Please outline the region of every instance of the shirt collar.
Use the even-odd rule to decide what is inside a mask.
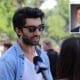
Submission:
[[[24,58],[24,52],[20,46],[18,40],[17,40],[14,45],[13,45],[17,53],[17,55],[23,58]],[[36,46],[35,49],[39,56],[41,53],[41,52],[40,48]]]
[[[17,53],[17,55],[23,58],[24,54],[24,52],[20,46],[18,40],[14,43],[13,47],[15,48],[15,49]]]
[[[79,27],[80,25],[79,21],[78,23],[77,21],[76,27]]]

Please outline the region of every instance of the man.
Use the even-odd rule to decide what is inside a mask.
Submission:
[[[44,28],[43,20],[44,14],[41,10],[37,8],[24,7],[16,11],[13,17],[13,23],[14,29],[18,37],[18,39],[14,45],[13,43],[13,46],[9,49],[8,50],[2,57],[0,61],[0,80],[43,80],[43,75],[45,79],[46,80],[53,80],[50,72],[49,65],[48,57],[46,56],[44,52],[42,52],[39,48],[35,47],[39,44],[40,36],[41,32]],[[44,71],[40,71],[42,72],[37,73],[35,69],[35,64],[33,62],[35,61],[33,61],[35,56],[40,56],[42,60],[43,63],[47,64],[47,69]]]
[[[76,12],[76,18],[77,22],[75,28],[72,29],[71,32],[80,32],[80,7],[77,7]]]
[[[54,78],[54,80],[56,80],[56,69],[58,57],[58,53],[53,49],[53,45],[51,40],[49,39],[47,39],[43,41],[43,47],[45,51],[46,51],[50,61],[50,67],[52,75]]]

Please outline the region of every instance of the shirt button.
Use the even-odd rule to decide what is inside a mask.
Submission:
[[[22,78],[22,75],[20,75],[20,78]]]

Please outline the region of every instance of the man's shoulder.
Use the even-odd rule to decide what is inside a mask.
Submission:
[[[48,53],[57,54],[57,50],[56,52],[54,49],[50,49],[47,51]]]
[[[79,32],[79,27],[72,29],[71,32]]]
[[[10,49],[9,49],[4,53],[3,54],[0,59],[0,62],[11,63],[17,62],[14,60],[16,60],[16,56],[15,51],[12,46]]]

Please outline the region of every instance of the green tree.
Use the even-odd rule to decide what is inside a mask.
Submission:
[[[47,36],[57,41],[58,42],[62,39],[68,36],[69,36],[69,1],[68,0],[64,0],[62,3],[62,0],[57,0],[57,6],[56,6],[52,9],[44,12],[47,14],[46,21],[45,21],[48,26],[48,35]]]
[[[14,13],[16,9],[23,6],[32,6],[33,7],[34,5],[37,7],[39,7],[42,2],[41,1],[43,0],[0,0],[0,34],[6,34],[6,36],[4,38],[7,39],[7,36],[9,39],[13,39],[14,40],[16,38],[15,32],[13,31],[13,27],[12,27],[13,25],[12,25],[12,18]],[[36,4],[36,5],[35,5]]]
[[[58,6],[57,5],[58,11],[58,13],[64,18],[66,22],[65,28],[68,32],[68,28],[67,30],[66,26],[69,27],[67,26],[69,23],[69,0],[63,0],[65,1],[59,0],[57,0]]]
[[[15,7],[12,2],[12,0],[1,0],[0,3],[0,25],[1,23],[0,28],[0,33],[2,33],[2,32],[7,34],[8,35],[6,36],[4,37],[6,38],[8,36],[8,37],[13,39],[15,35],[13,31],[12,30],[12,23],[11,25],[12,17],[13,13],[15,9]]]

